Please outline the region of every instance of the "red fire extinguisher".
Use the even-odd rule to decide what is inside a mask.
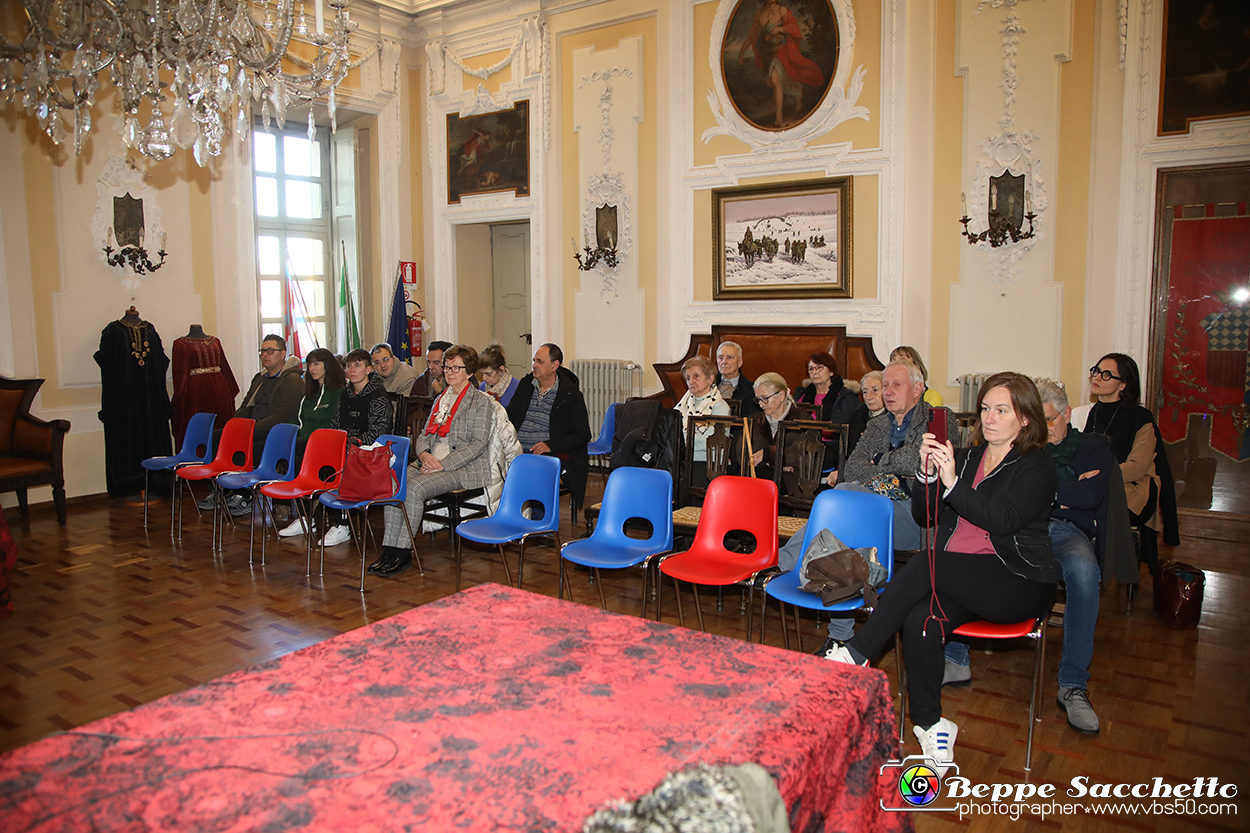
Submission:
[[[424,352],[423,345],[424,316],[422,307],[414,301],[407,301],[409,311],[407,316],[408,338],[411,352],[414,357],[422,356]]]

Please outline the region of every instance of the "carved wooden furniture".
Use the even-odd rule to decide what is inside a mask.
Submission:
[[[846,456],[846,435],[842,426],[823,421],[803,420],[785,420],[779,423],[777,441],[777,459],[774,463],[774,481],[778,487],[780,508],[810,512],[815,496],[823,481],[823,465],[826,449],[823,435],[833,434],[838,450],[838,460],[844,460]]]
[[[31,415],[30,410],[35,395],[45,380],[41,379],[9,379],[0,377],[0,492],[16,491],[20,515],[29,515],[27,490],[34,486],[51,485],[58,522],[64,526],[66,519],[63,456],[64,439],[70,429],[70,422],[63,420],[45,421]]]
[[[714,359],[716,348],[722,341],[734,341],[742,347],[744,363],[742,372],[752,379],[768,371],[779,372],[793,391],[806,377],[807,358],[814,352],[829,352],[836,359],[840,375],[846,380],[857,381],[870,370],[882,370],[885,366],[874,353],[871,336],[848,336],[845,327],[768,327],[713,325],[710,334],[692,334],[686,354],[674,362],[653,364],[663,390],[654,396],[666,407],[674,407],[687,390],[681,371],[683,362],[698,354]]]
[[[710,483],[717,477],[727,474],[740,475],[744,470],[744,444],[743,439],[744,423],[741,417],[708,415],[706,416],[692,415],[687,419],[686,432],[686,450],[683,505],[701,504]],[[706,435],[706,478],[695,479],[694,442],[697,434]]]

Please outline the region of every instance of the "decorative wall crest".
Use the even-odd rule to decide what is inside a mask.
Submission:
[[[91,233],[102,262],[117,275],[123,278],[122,285],[131,290],[141,288],[144,277],[123,264],[109,267],[103,249],[110,245],[109,234],[114,222],[114,199],[129,196],[142,202],[143,224],[143,242],[153,249],[159,244],[163,248],[165,233],[162,223],[162,214],[155,190],[145,182],[145,172],[123,155],[119,156],[116,151],[110,151],[109,158],[97,181],[97,204],[91,220]]]
[[[1004,92],[1004,115],[999,120],[1002,132],[979,141],[983,157],[974,164],[974,181],[969,193],[971,204],[977,207],[969,213],[974,218],[968,225],[969,232],[980,233],[988,227],[984,208],[989,205],[991,178],[1004,172],[1025,177],[1025,186],[1031,194],[1033,210],[1039,215],[1033,222],[1034,237],[994,248],[986,241],[976,242],[975,247],[987,252],[993,284],[1012,279],[1020,272],[1016,265],[1022,257],[1042,236],[1043,218],[1049,202],[1046,183],[1042,173],[1042,161],[1034,153],[1033,142],[1040,139],[1039,133],[1031,130],[1017,130],[1014,123],[1016,96],[1019,80],[1016,71],[1016,58],[1021,37],[1025,32],[1015,6],[1028,0],[980,0],[974,18],[988,5],[994,8],[1007,7],[1002,30],[1002,80],[1000,85]]]
[[[813,139],[825,134],[843,122],[855,118],[870,120],[869,109],[856,103],[862,92],[866,70],[862,65],[851,70],[855,32],[855,22],[850,0],[829,0],[837,18],[840,52],[835,75],[826,96],[818,108],[801,123],[787,130],[775,131],[763,130],[749,123],[737,112],[726,88],[722,70],[722,43],[738,0],[721,0],[713,23],[709,49],[709,60],[715,87],[707,91],[706,99],[718,126],[704,130],[701,138],[705,144],[718,135],[729,136],[749,145],[753,150],[764,147],[780,150],[801,148]]]
[[[601,208],[615,207],[617,233],[614,247],[615,259],[611,265],[601,260],[593,268],[602,280],[600,295],[617,295],[616,270],[632,251],[632,215],[624,173],[613,169],[610,154],[615,136],[611,123],[612,93],[611,79],[622,77],[632,78],[635,74],[629,69],[616,67],[605,71],[596,71],[580,79],[578,89],[597,82],[603,85],[599,99],[601,125],[598,139],[603,159],[603,171],[588,178],[581,215],[581,232],[584,243],[588,241],[602,247],[599,231]]]

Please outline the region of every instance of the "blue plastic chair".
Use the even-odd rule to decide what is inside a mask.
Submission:
[[[652,556],[670,552],[673,546],[672,496],[673,487],[671,474],[667,470],[622,467],[611,473],[606,485],[598,523],[589,538],[574,541],[564,545],[561,555],[558,597],[562,599],[565,580],[565,560],[593,568],[602,608],[607,609],[600,568],[619,569],[645,564],[642,594],[642,617],[646,616],[648,585]],[[651,523],[652,531],[650,537],[644,539],[629,537],[624,533],[624,526],[630,519],[641,519]]]
[[[384,446],[389,443],[392,456],[391,467],[396,479],[397,485],[395,493],[390,497],[371,500],[353,501],[342,500],[337,489],[320,495],[319,500],[325,507],[345,512],[354,541],[357,535],[351,520],[350,510],[357,509],[363,510],[362,531],[357,545],[361,560],[361,574],[360,593],[364,592],[366,570],[365,561],[365,535],[373,540],[381,556],[381,550],[368,522],[368,509],[375,505],[397,505],[401,510],[409,533],[412,550],[419,574],[424,575],[405,502],[407,493],[408,459],[410,444],[410,438],[394,435],[380,435],[376,441]],[[324,534],[321,543],[321,561],[324,566]]]
[[[587,447],[587,454],[592,455],[602,455],[611,453],[614,439],[616,417],[615,412],[616,405],[610,405],[606,411],[598,437]]]
[[[281,423],[274,426],[267,435],[259,465],[251,472],[228,473],[217,477],[216,481],[220,490],[239,490],[246,489],[251,492],[253,510],[251,528],[249,536],[249,564],[252,564],[254,540],[256,507],[269,502],[261,499],[256,494],[258,488],[267,483],[289,481],[294,477],[297,469],[295,463],[296,449],[299,426],[287,423]],[[265,511],[262,507],[262,535],[267,535],[267,528],[264,524]],[[267,517],[272,522],[272,511]]]
[[[196,413],[188,422],[181,449],[176,455],[148,458],[140,462],[145,471],[144,502],[144,529],[148,527],[148,482],[150,471],[170,471],[184,465],[203,464],[208,463],[213,457],[212,442],[215,413]],[[174,532],[173,513],[171,509],[171,536]]]
[[[519,541],[520,549],[517,588],[522,586],[525,541],[531,535],[553,534],[557,549],[560,549],[559,526],[559,487],[561,463],[558,457],[544,455],[522,454],[514,460],[506,476],[498,508],[491,517],[461,523],[457,531],[455,548],[458,591],[461,583],[462,537],[483,544],[496,544],[504,564],[508,582],[512,585],[510,570],[503,548],[506,543]],[[538,520],[524,517],[523,510],[528,502],[534,515],[541,506],[542,513]]]
[[[802,545],[802,552],[806,552],[812,540],[823,529],[827,529],[850,548],[876,546],[878,559],[887,571],[887,581],[893,577],[893,503],[883,495],[835,489],[819,493],[815,498]],[[862,596],[825,606],[818,595],[801,590],[799,586],[799,569],[797,565],[792,571],[768,577],[764,585],[764,609],[761,615],[761,643],[764,638],[768,596],[780,601],[785,646],[790,648],[785,622],[785,603],[793,606],[800,651],[802,640],[797,608],[829,612],[845,612],[867,607]]]

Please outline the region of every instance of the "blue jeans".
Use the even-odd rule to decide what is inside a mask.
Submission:
[[[1094,634],[1098,613],[1101,572],[1093,544],[1083,532],[1069,521],[1053,519],[1048,523],[1053,555],[1060,566],[1065,587],[1066,599],[1063,629],[1063,653],[1059,664],[1058,685],[1062,688],[1087,688],[1089,677],[1088,669],[1092,661]],[[952,640],[945,647],[945,659],[957,665],[966,666],[970,664],[968,644]]]
[[[912,516],[910,500],[902,501],[891,500],[894,508],[893,519],[894,550],[915,551],[923,548],[921,529]],[[875,493],[870,489],[855,483],[848,483],[838,482],[834,488],[846,490],[870,493]]]

